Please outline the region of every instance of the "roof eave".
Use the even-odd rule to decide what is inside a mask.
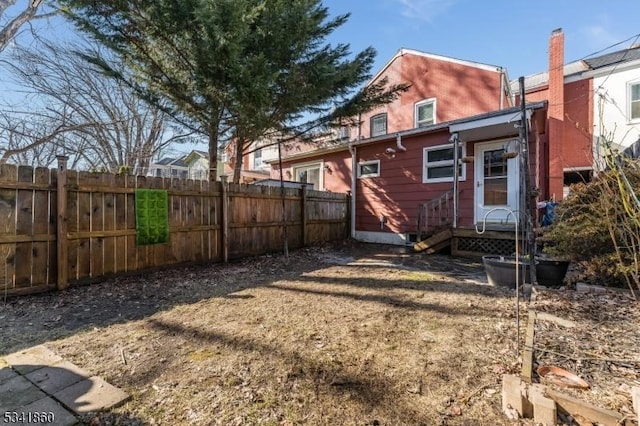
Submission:
[[[513,107],[505,109],[494,111],[473,116],[454,120],[420,128],[416,128],[362,140],[353,142],[351,145],[355,147],[365,145],[394,140],[399,136],[402,138],[421,135],[452,128],[462,124],[468,123],[479,122],[487,119],[504,115],[509,116],[520,113],[520,107]],[[542,101],[527,104],[525,108],[531,111],[543,108],[547,105],[547,101]]]
[[[335,146],[334,147],[322,148],[315,150],[310,151],[306,151],[301,153],[283,157],[282,162],[293,161],[300,159],[305,159],[311,157],[338,152],[345,150],[348,150],[349,146],[346,144],[343,145]],[[265,163],[273,165],[279,162],[278,158],[270,160],[264,160]]]

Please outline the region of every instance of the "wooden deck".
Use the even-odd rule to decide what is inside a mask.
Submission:
[[[413,247],[414,251],[430,254],[438,252],[446,248],[450,247],[452,256],[473,257],[480,257],[487,254],[506,255],[512,255],[515,251],[516,245],[514,228],[504,227],[487,230],[480,235],[474,228],[468,228],[446,229],[436,233],[417,243]]]

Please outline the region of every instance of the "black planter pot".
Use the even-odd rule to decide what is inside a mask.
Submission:
[[[569,261],[565,261],[549,259],[536,259],[536,276],[538,284],[547,287],[558,287],[562,286],[566,274],[570,263]]]
[[[483,256],[483,261],[489,284],[495,286],[516,288],[516,260],[515,256],[503,256],[491,255],[489,256]],[[528,261],[521,260],[518,264],[518,280],[521,285],[525,283],[530,283],[530,266]]]

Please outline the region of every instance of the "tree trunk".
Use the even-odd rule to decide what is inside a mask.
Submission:
[[[9,22],[4,25],[0,30],[0,53],[7,47],[9,43],[15,36],[23,25],[35,17],[38,8],[42,2],[41,0],[30,0],[28,6]],[[2,16],[5,10],[15,2],[11,2],[4,1],[0,3],[0,16]]]
[[[218,159],[218,128],[217,123],[210,126],[209,135],[209,182],[216,182],[218,177],[217,165]]]
[[[233,183],[236,184],[240,183],[241,173],[242,172],[243,158],[244,140],[242,137],[238,137],[235,142],[235,159],[233,179]]]

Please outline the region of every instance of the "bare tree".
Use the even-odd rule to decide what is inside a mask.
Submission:
[[[23,112],[14,110],[10,113],[5,111],[0,111],[0,165],[11,159],[20,164],[25,164],[35,166],[50,166],[59,152],[59,139],[63,137],[64,133],[76,130],[81,130],[85,127],[91,126],[91,123],[75,125],[69,125],[65,122],[32,112]]]
[[[20,1],[18,5],[16,0],[0,0],[0,53],[4,50],[10,42],[18,33],[21,27],[31,20],[52,16],[55,12],[39,14],[37,13],[47,3],[43,0],[34,0]],[[14,10],[16,13],[9,17],[9,9],[15,6]]]
[[[36,114],[21,115],[23,120],[38,121],[38,126],[34,124],[15,126],[18,114],[11,114],[13,120],[4,120],[3,133],[21,136],[21,143],[8,140],[2,157],[5,161],[10,157],[29,151],[32,159],[37,158],[34,149],[39,146],[39,152],[47,151],[41,145],[54,145],[59,153],[64,153],[72,158],[72,163],[81,168],[116,171],[124,167],[135,173],[141,173],[147,169],[152,158],[171,143],[187,139],[191,134],[171,122],[169,117],[158,108],[150,106],[136,95],[122,82],[108,77],[100,70],[83,60],[78,53],[96,47],[76,46],[62,47],[40,42],[37,50],[18,47],[12,51],[11,61],[3,61],[17,81],[29,90],[39,109]]]

